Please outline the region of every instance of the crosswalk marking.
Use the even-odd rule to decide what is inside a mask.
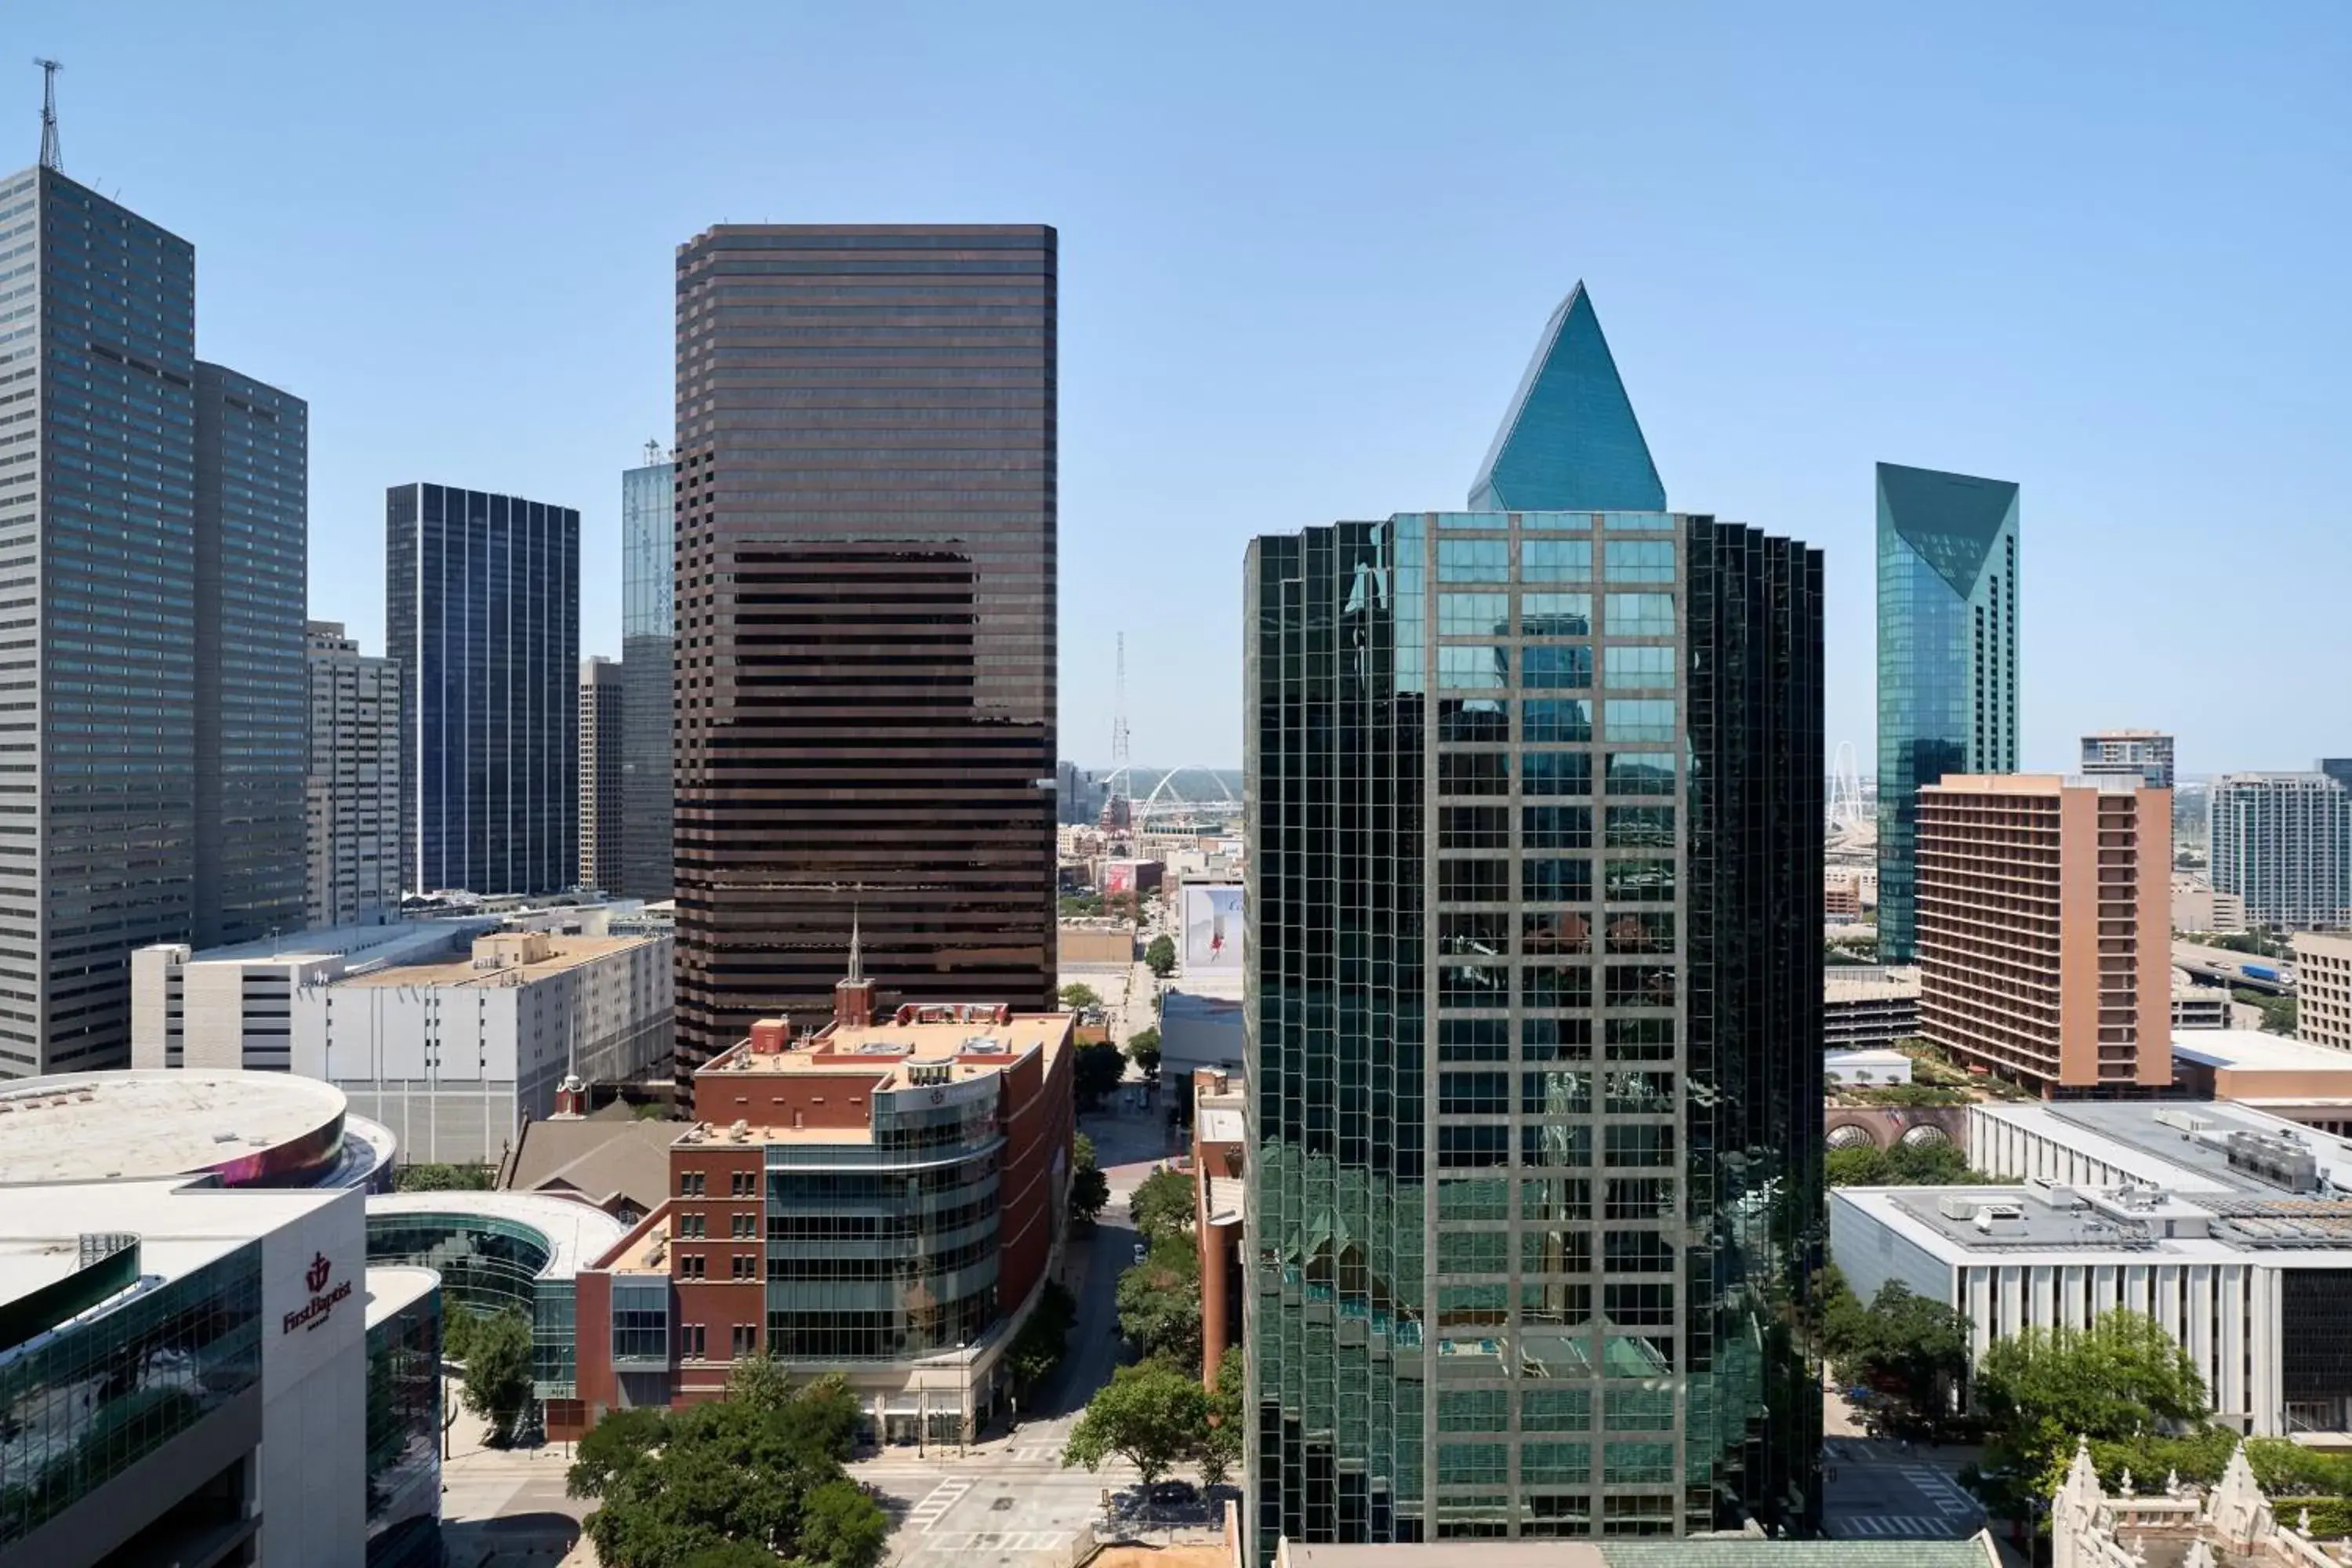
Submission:
[[[1034,1531],[955,1533],[933,1536],[919,1549],[920,1552],[961,1555],[985,1552],[1053,1552],[1067,1545],[1072,1538],[1071,1531]]]
[[[1906,1465],[1899,1467],[1899,1472],[1946,1516],[1973,1515],[1979,1510],[1975,1500],[1956,1485],[1941,1472],[1927,1466]]]
[[[950,1478],[941,1482],[908,1512],[908,1525],[926,1533],[972,1489],[973,1482]]]
[[[1854,1516],[1828,1521],[1824,1528],[1831,1536],[1840,1538],[1869,1537],[1900,1539],[1948,1539],[1952,1529],[1947,1519],[1920,1516]]]

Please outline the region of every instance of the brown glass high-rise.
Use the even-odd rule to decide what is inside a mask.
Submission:
[[[1034,1012],[1053,1003],[1055,853],[1056,233],[1047,226],[718,226],[680,247],[677,259],[675,647],[678,1063],[681,1075],[743,1038],[755,1017],[827,1013],[856,918],[866,967],[889,1002],[987,999]]]

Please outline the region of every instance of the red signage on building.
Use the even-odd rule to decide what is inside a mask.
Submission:
[[[280,1334],[291,1333],[298,1329],[312,1330],[327,1321],[336,1304],[348,1298],[352,1292],[352,1282],[348,1279],[328,1289],[333,1268],[322,1252],[316,1254],[305,1275],[305,1285],[310,1294],[306,1305],[284,1314]]]

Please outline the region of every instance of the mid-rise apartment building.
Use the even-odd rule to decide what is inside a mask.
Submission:
[[[624,760],[626,750],[623,666],[604,657],[597,656],[581,661],[579,681],[579,841],[577,883],[583,889],[605,889],[619,879],[625,837]]]
[[[2352,935],[2298,932],[2292,939],[2296,977],[2297,1028],[2302,1037],[2314,1043],[2352,1051]]]
[[[2210,871],[2214,889],[2238,897],[2248,924],[2293,930],[2352,927],[2352,788],[2323,768],[2310,773],[2242,773],[2219,776],[2210,786]]]
[[[2085,776],[2137,776],[2153,787],[2172,789],[2175,780],[2175,737],[2163,732],[2147,730],[2116,730],[2091,733],[2081,738],[2080,773]]]
[[[401,904],[401,675],[394,660],[363,655],[340,622],[308,622],[309,713],[305,787],[307,894],[303,927],[320,929],[396,919]]]
[[[1956,1057],[2045,1094],[2129,1092],[2171,1083],[2170,794],[2129,774],[2094,779],[2013,775],[1951,775],[1919,791],[1917,866],[1921,1034]]]

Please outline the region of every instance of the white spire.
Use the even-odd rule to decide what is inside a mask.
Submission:
[[[860,913],[858,906],[853,903],[853,931],[849,951],[847,981],[854,985],[863,982]]]

